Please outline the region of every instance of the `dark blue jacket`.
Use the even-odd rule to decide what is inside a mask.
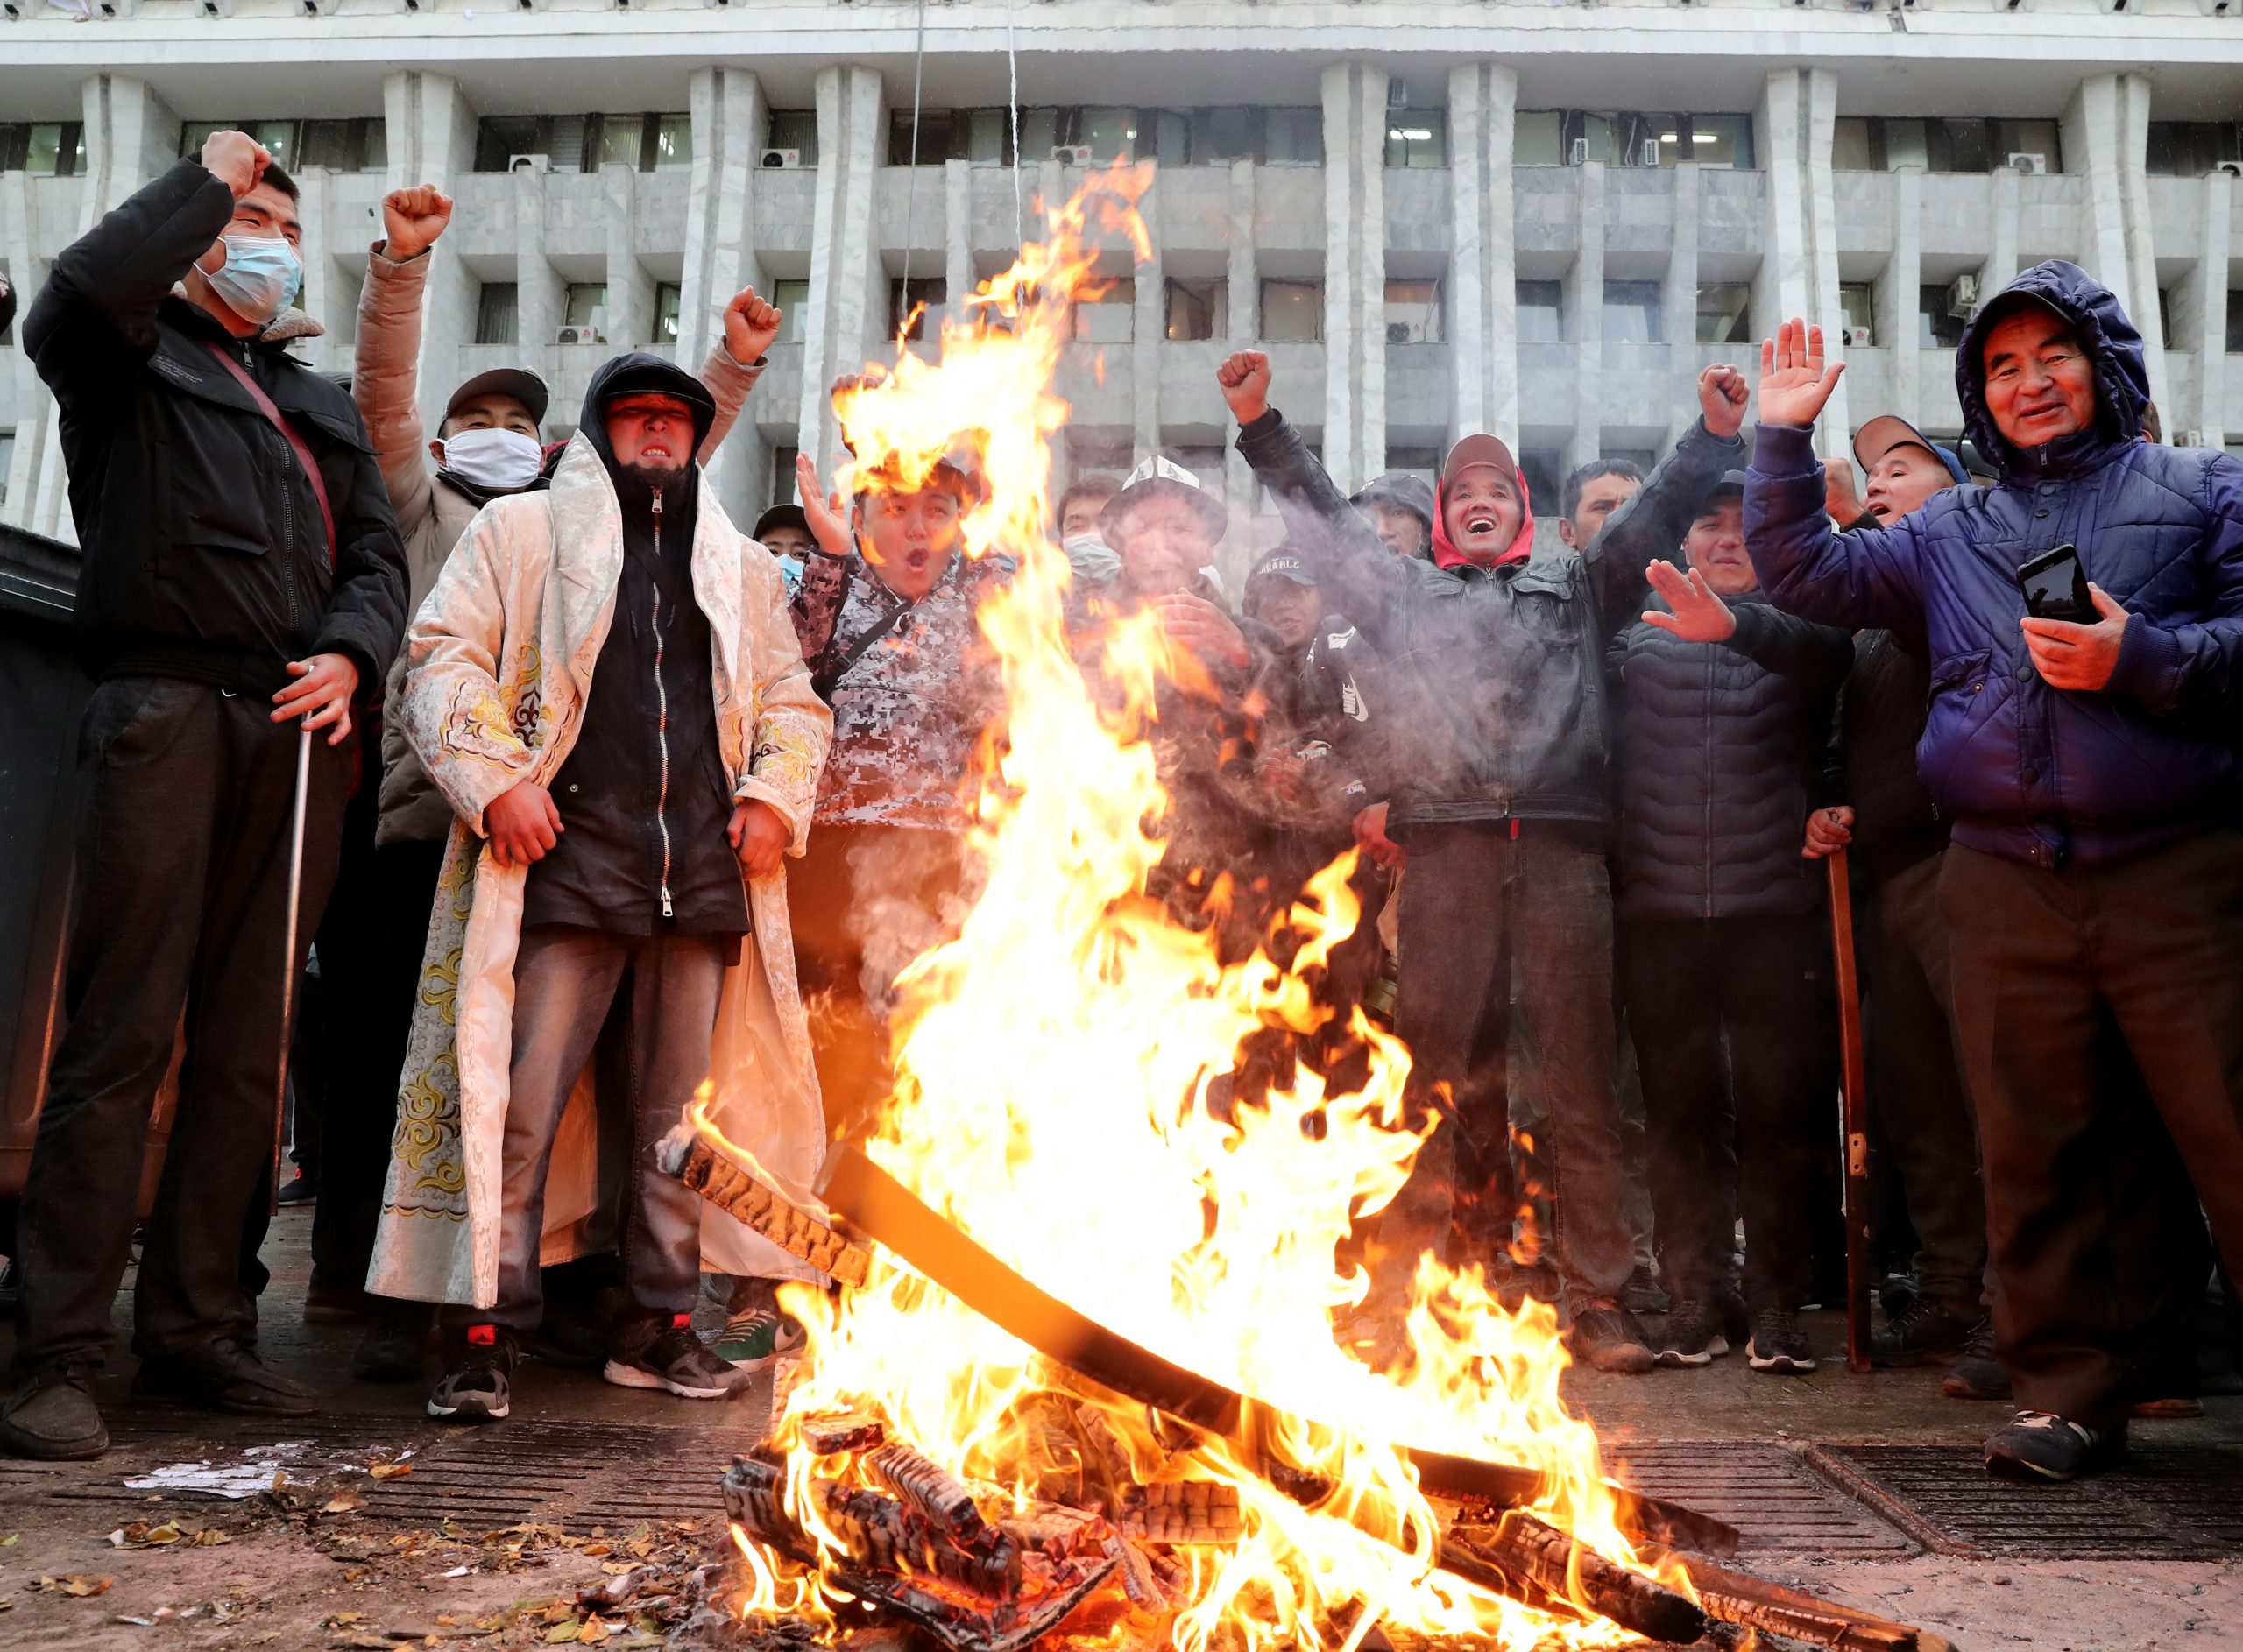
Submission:
[[[1745,491],[1748,548],[1765,587],[1780,607],[1813,619],[1855,627],[1923,625],[1930,648],[1931,701],[1917,759],[1923,781],[1966,846],[2046,866],[2116,862],[2176,840],[2225,815],[2235,776],[2234,714],[2243,683],[2243,464],[2215,451],[2149,446],[2139,440],[2140,411],[2149,399],[2140,337],[2112,293],[2075,265],[2053,260],[2027,272],[1981,311],[1961,341],[1956,367],[1967,434],[2005,470],[1993,488],[1947,490],[1891,527],[1837,533],[1823,512],[1822,474],[1807,430],[1761,426]],[[1985,409],[1980,356],[1988,325],[2018,303],[2038,300],[2066,316],[2095,364],[2099,412],[2093,429],[2022,452],[2007,446]],[[2068,542],[2076,546],[2088,577],[2133,614],[2112,681],[2094,694],[2055,690],[2032,667],[2019,624],[2026,611],[2015,570],[2036,554]]]
[[[1619,634],[1610,650],[1619,698],[1617,756],[1623,914],[1631,919],[1703,919],[1800,915],[1815,910],[1822,893],[1822,869],[1801,855],[1806,816],[1818,802],[1834,704],[1853,656],[1847,632],[1779,612],[1757,592],[1730,600],[1737,629],[1723,645],[1690,643],[1641,619]]]

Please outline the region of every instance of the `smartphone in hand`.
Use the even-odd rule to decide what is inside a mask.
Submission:
[[[2093,624],[2098,618],[2075,545],[2065,543],[2032,558],[2019,567],[2017,578],[2026,597],[2027,611],[2034,617],[2078,624]]]

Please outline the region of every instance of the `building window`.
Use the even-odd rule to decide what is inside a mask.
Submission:
[[[690,168],[693,159],[691,120],[688,112],[666,113],[657,112],[646,116],[648,148],[642,160],[642,170],[653,171]]]
[[[1446,110],[1438,109],[1390,110],[1384,148],[1384,165],[1390,169],[1440,168],[1447,166]]]
[[[679,341],[682,303],[682,289],[677,284],[663,283],[656,286],[653,339],[655,342],[675,345]]]
[[[2225,354],[2243,354],[2243,289],[2230,289],[2227,293],[2225,350]]]
[[[1839,171],[1886,171],[1908,165],[1935,173],[1985,173],[2010,164],[2013,156],[2023,169],[2051,173],[2063,170],[2058,123],[2048,120],[1927,119],[1870,116],[1837,118],[1834,125],[1833,165]]]
[[[36,124],[0,124],[0,172],[21,171],[35,176],[71,176],[82,174],[87,168],[83,130],[81,123],[43,123]]]
[[[1260,283],[1261,313],[1260,340],[1273,342],[1312,343],[1320,342],[1324,293],[1321,283],[1266,279]]]
[[[2151,175],[2193,177],[2206,175],[2221,165],[2243,165],[2243,122],[2148,122],[2145,169]]]
[[[597,170],[607,165],[619,165],[641,173],[689,166],[691,160],[690,117],[684,112],[628,112],[555,116],[485,116],[478,123],[475,171],[487,173],[507,171],[517,156],[544,156],[549,170],[570,173]]]
[[[793,446],[778,446],[774,448],[773,482],[769,505],[775,505],[796,503],[797,489],[796,473],[800,448]]]
[[[230,120],[188,122],[182,127],[180,152],[183,158],[198,157],[206,140],[215,131],[243,130],[265,146],[284,168],[292,172],[315,166],[347,173],[379,172],[386,167],[386,127],[382,116],[294,121]]]
[[[562,324],[564,330],[574,329],[579,336],[568,342],[605,343],[608,321],[607,288],[605,283],[570,283],[565,288]]]
[[[1695,337],[1697,343],[1720,345],[1752,343],[1750,318],[1751,290],[1750,284],[1702,284],[1697,287]]]
[[[1228,338],[1228,282],[1223,277],[1195,281],[1169,277],[1164,283],[1164,337],[1171,342],[1192,342]]]
[[[1226,467],[1227,449],[1221,445],[1207,446],[1192,445],[1173,447],[1167,456],[1198,477],[1203,489],[1220,503],[1227,498]]]
[[[890,280],[890,319],[888,335],[893,339],[900,334],[908,340],[922,340],[925,335],[926,313],[941,307],[946,301],[946,280],[942,277]]]
[[[1546,449],[1524,449],[1518,454],[1518,469],[1526,484],[1530,499],[1539,498],[1546,502],[1545,507],[1553,517],[1562,498],[1560,481],[1565,470],[1564,456],[1560,451]]]
[[[1514,166],[1558,166],[1565,164],[1566,156],[1561,141],[1562,112],[1555,110],[1519,110],[1514,116],[1513,162]]]
[[[1661,284],[1655,280],[1607,280],[1603,283],[1602,340],[1608,344],[1657,343],[1663,342]]]
[[[1557,343],[1564,342],[1562,283],[1559,281],[1519,279],[1516,284],[1518,337],[1520,343]]]
[[[1387,342],[1390,344],[1440,343],[1444,342],[1442,286],[1438,279],[1413,280],[1388,279],[1384,288],[1384,316]]]
[[[810,300],[810,282],[806,279],[780,279],[772,283],[769,298],[771,303],[781,311],[781,321],[774,343],[801,343],[805,337]]]
[[[2169,288],[2160,288],[2157,292],[2161,346],[2164,350],[2172,351],[2176,349],[2174,337],[2173,319],[2175,304],[2172,291]]]
[[[477,344],[514,345],[518,343],[518,284],[512,282],[484,282],[478,295],[475,341]]]
[[[1840,305],[1846,333],[1845,343],[1851,348],[1874,347],[1876,343],[1874,313],[1874,286],[1869,283],[1842,283],[1840,288]]]
[[[1322,165],[1325,156],[1322,110],[1317,108],[1279,107],[1264,109],[1263,162],[1272,165]]]
[[[768,115],[767,147],[773,150],[796,152],[799,166],[807,169],[817,166],[819,153],[817,116],[814,109],[774,109]]]
[[[1100,344],[1126,343],[1133,338],[1135,282],[1130,277],[1100,282],[1098,293],[1076,302],[1073,311],[1073,337],[1079,341]]]
[[[1518,111],[1514,118],[1514,165],[1582,165],[1591,161],[1631,167],[1672,166],[1687,159],[1714,168],[1750,169],[1755,165],[1751,119],[1748,115],[1567,109]]]
[[[6,503],[16,446],[16,432],[12,429],[0,430],[0,504]]]
[[[1056,156],[1071,162],[1103,165],[1115,160],[1151,159],[1164,166],[1219,166],[1242,159],[1272,165],[1321,164],[1323,157],[1322,118],[1320,108],[1239,105],[1178,109],[1129,108],[1109,106],[1034,106],[1020,110],[1018,152],[1023,160],[1038,161]],[[916,122],[916,158],[920,166],[961,159],[976,165],[1010,165],[1014,157],[1011,111],[1001,107],[919,110]],[[914,115],[908,108],[891,110],[888,145],[888,165],[910,166],[914,157]]]
[[[1959,346],[1967,317],[1952,314],[1948,286],[1942,285],[1920,286],[1918,307],[1919,323],[1918,344],[1920,348],[1953,349]]]

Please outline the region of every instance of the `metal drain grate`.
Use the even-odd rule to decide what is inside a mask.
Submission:
[[[2070,1485],[2026,1485],[1988,1477],[1978,1446],[1872,1445],[1818,1448],[1907,1508],[1958,1551],[2045,1558],[2230,1559],[2243,1557],[2243,1450],[2222,1447],[2135,1450],[2117,1470]]]
[[[1711,1442],[1633,1444],[1607,1448],[1617,1478],[1636,1488],[1727,1521],[1739,1530],[1743,1550],[1755,1553],[1904,1557],[1921,1552],[1917,1542],[1821,1477],[1793,1451],[1773,1443]]]

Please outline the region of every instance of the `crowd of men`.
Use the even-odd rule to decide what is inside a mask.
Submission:
[[[1497,437],[1459,440],[1433,484],[1395,472],[1348,498],[1275,406],[1268,358],[1243,351],[1218,370],[1242,453],[1284,526],[1232,603],[1215,571],[1229,511],[1170,460],[1072,484],[1055,512],[1085,681],[1119,707],[1100,645],[1115,621],[1150,615],[1172,654],[1148,734],[1171,801],[1151,893],[1232,958],[1274,944],[1306,878],[1354,844],[1366,921],[1316,979],[1334,1035],[1242,1050],[1225,1106],[1305,1059],[1345,1074],[1350,1010],[1387,1020],[1412,1051],[1411,1105],[1440,1119],[1404,1190],[1356,1235],[1362,1295],[1334,1334],[1374,1363],[1409,1359],[1404,1311],[1426,1252],[1557,1305],[1574,1359],[1610,1373],[1706,1366],[1739,1344],[1755,1371],[1814,1371],[1802,1310],[1842,1290],[1826,858],[1843,851],[1859,884],[1887,1260],[1878,1361],[1949,1363],[1946,1393],[2016,1406],[1985,1448],[1997,1472],[2068,1479],[2120,1454],[2131,1417],[2191,1408],[2208,1278],[2243,1279],[2243,859],[2234,757],[2243,670],[2243,465],[2156,443],[2139,336],[2112,294],[2075,265],[2041,264],[1986,303],[1956,352],[1967,447],[1872,418],[1846,464],[1817,460],[1814,428],[1842,369],[1797,321],[1762,347],[1759,375],[1708,367],[1695,421],[1653,472],[1599,461],[1566,479],[1553,547],[1539,550],[1527,479]],[[98,1455],[108,1437],[93,1392],[135,1225],[141,1137],[179,1041],[178,1108],[134,1291],[135,1391],[231,1412],[294,1417],[318,1398],[258,1353],[258,1305],[287,992],[315,946],[322,1147],[308,1317],[363,1322],[359,1378],[433,1381],[432,1416],[500,1420],[524,1354],[691,1399],[723,1399],[802,1340],[773,1286],[814,1274],[709,1207],[664,1168],[683,1129],[716,1128],[785,1185],[809,1186],[829,1138],[865,1129],[886,1093],[895,978],[971,902],[965,777],[1002,699],[974,614],[1012,564],[961,554],[960,523],[982,496],[970,460],[913,478],[866,465],[844,498],[803,461],[796,504],[735,528],[702,476],[752,392],[779,314],[743,291],[698,374],[640,351],[598,370],[570,441],[548,446],[546,385],[510,368],[457,385],[431,436],[416,378],[423,286],[451,205],[431,187],[393,192],[369,263],[348,390],[298,363],[296,188],[251,138],[222,131],[65,251],[26,315],[24,342],[58,401],[83,563],[76,617],[88,673],[66,1006],[18,1227],[22,1316],[0,1446],[34,1458]]]

